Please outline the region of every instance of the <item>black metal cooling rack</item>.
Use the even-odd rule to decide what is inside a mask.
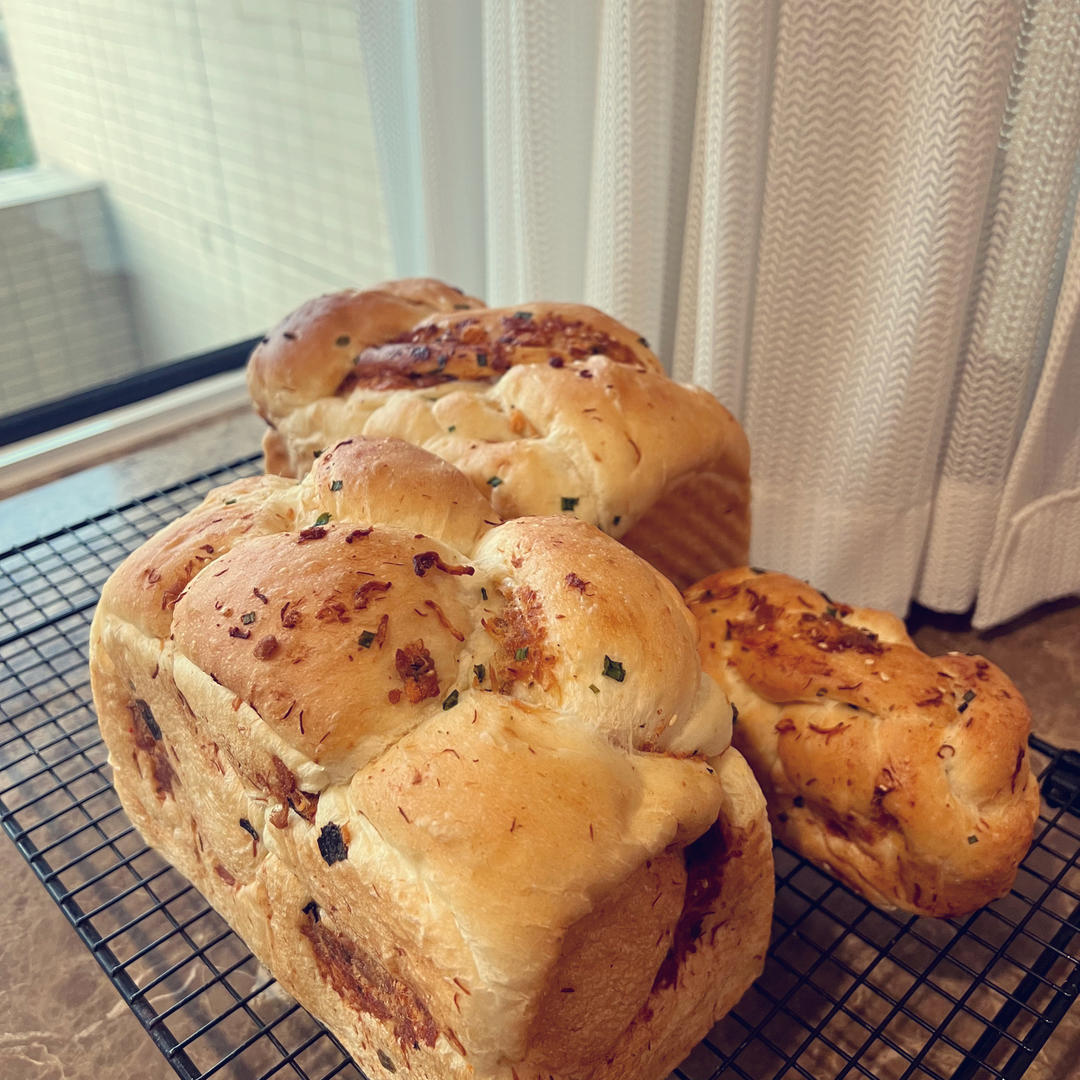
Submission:
[[[0,555],[0,823],[178,1074],[186,1080],[209,1078],[326,1080],[362,1076],[332,1037],[285,995],[193,887],[145,845],[127,820],[114,793],[91,705],[86,660],[89,627],[99,588],[125,554],[216,486],[255,471],[257,458],[222,467]],[[1032,739],[1042,765],[1043,809],[1034,844],[1008,897],[964,919],[905,919],[878,911],[790,852],[777,847],[777,898],[772,946],[764,975],[678,1070],[683,1080],[869,1077],[873,1080],[1019,1078],[1080,992],[1080,756]]]

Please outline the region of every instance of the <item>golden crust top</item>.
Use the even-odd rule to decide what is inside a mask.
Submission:
[[[514,366],[542,363],[557,367],[599,354],[642,371],[661,372],[660,364],[643,339],[606,314],[582,304],[534,303],[491,310],[478,300],[429,278],[384,283],[367,290],[346,290],[311,300],[282,320],[253,351],[248,370],[251,393],[261,414],[268,419],[291,407],[329,395],[347,396],[353,392],[427,388],[458,382],[492,383]]]
[[[748,758],[766,793],[776,835],[831,869],[874,902],[931,915],[957,914],[985,904],[1007,890],[1031,841],[1039,794],[1026,754],[1031,717],[1017,688],[997,667],[980,657],[955,654],[932,658],[917,649],[899,620],[887,613],[835,603],[805,583],[783,574],[758,572],[745,567],[710,576],[685,594],[700,625],[703,666],[721,683],[739,712],[733,741]]]
[[[632,992],[589,970],[579,972],[598,1020],[574,1054],[595,1054],[615,1040],[652,992],[656,969],[675,939],[684,879],[666,863],[716,824],[724,806],[735,821],[754,821],[758,794],[724,787],[731,708],[696,656],[696,627],[674,587],[623,547],[577,518],[501,522],[467,479],[443,461],[400,441],[356,439],[332,447],[299,485],[269,476],[224,487],[128,559],[106,585],[91,634],[95,693],[121,786],[160,807],[167,847],[189,831],[230,840],[216,877],[239,911],[261,910],[256,887],[305,892],[324,921],[303,923],[329,971],[346,932],[369,934],[383,962],[423,1005],[408,1023],[453,1015],[451,1034],[482,1070],[538,1047],[537,1017],[560,1014],[556,996],[576,961],[566,934],[585,919],[612,955],[633,956]],[[631,878],[656,891],[657,908],[639,911],[625,891]],[[226,807],[197,783],[200,768],[236,793]],[[617,937],[624,915],[649,932],[623,949]],[[258,941],[271,933],[252,915],[246,930]],[[554,1062],[566,1048],[559,1041],[543,1051]]]
[[[270,426],[264,441],[267,471],[296,476],[305,474],[322,451],[347,436],[396,437],[433,452],[462,470],[503,517],[570,513],[639,549],[671,578],[686,584],[705,572],[745,558],[749,524],[749,448],[743,431],[732,415],[707,391],[671,381],[642,337],[613,318],[585,305],[541,302],[494,309],[434,281],[388,283],[369,290],[350,290],[309,302],[287,318],[253,351],[248,368],[249,387],[258,410]],[[712,546],[688,540],[702,522],[717,540]]]

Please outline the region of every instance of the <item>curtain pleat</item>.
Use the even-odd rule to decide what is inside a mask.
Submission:
[[[1001,124],[1019,19],[1019,5],[991,0],[893,0],[883,4],[837,5],[823,0],[786,6],[781,10],[753,320],[745,423],[753,452],[754,513],[751,557],[872,605],[904,611],[918,572],[994,160],[992,152]]]
[[[1053,323],[1065,252],[1063,223],[1070,221],[1080,150],[1080,19],[1073,4],[1028,4],[1024,14],[997,159],[998,171],[988,221],[987,251],[976,295],[972,333],[963,355],[918,593],[923,602],[948,610],[963,610],[971,605],[980,587],[984,559],[998,524],[998,510],[1009,469],[1028,415]]]
[[[779,0],[710,0],[706,7],[701,43],[697,105],[672,371],[678,379],[706,386],[742,419],[751,336],[755,274],[760,233],[777,18]]]
[[[484,107],[480,33],[481,0],[456,0],[452,3],[425,0],[416,29],[419,115],[423,188],[422,218],[426,257],[423,273],[448,278],[469,292],[482,294],[486,286],[486,209],[483,185],[476,180],[482,174],[485,148],[479,119]],[[445,93],[448,85],[454,88],[452,98]]]
[[[1035,601],[1075,593],[1080,585],[1080,243],[1080,214],[1075,208],[1067,232],[1072,238],[1047,350],[1034,401],[1012,463],[998,511],[993,540],[985,564],[973,620],[979,627],[992,626],[1024,612]]]
[[[489,205],[487,298],[494,303],[512,304],[522,299],[573,300],[583,297],[585,281],[584,241],[587,232],[593,133],[599,6],[574,0],[532,0],[527,4],[507,4],[499,0],[485,0],[483,11],[484,74],[484,161]]]
[[[982,626],[1080,586],[1080,493],[1078,336],[1080,273],[1073,230],[1080,156],[1080,0],[872,0],[863,4],[769,0],[531,0],[404,0],[401,6],[359,1],[381,151],[387,159],[391,229],[401,269],[445,275],[501,304],[527,299],[585,300],[609,311],[648,337],[677,378],[706,386],[742,419],[751,441],[754,500],[753,560],[797,574],[854,601],[903,612],[913,597],[942,610],[965,611],[978,596],[975,619]]]
[[[611,0],[602,6],[586,261],[585,299],[644,333],[660,355],[670,356],[674,337],[692,141],[703,3],[696,0],[665,7],[650,0]]]

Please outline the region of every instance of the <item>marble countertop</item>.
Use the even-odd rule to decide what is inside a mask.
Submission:
[[[6,838],[0,840],[0,995],[0,1076],[8,1080],[165,1080],[176,1076],[15,848]],[[245,410],[204,425],[200,429],[0,502],[0,552],[203,470],[257,451],[262,424]],[[1031,704],[1038,731],[1059,745],[1080,746],[1075,703],[1080,697],[1080,605],[1064,603],[1052,606],[993,635],[976,635],[960,620],[920,615],[915,638],[927,651],[979,650],[1012,674]],[[1034,1080],[1070,1075],[1080,1057],[1080,1009],[1074,1007],[1027,1075]]]
[[[0,1077],[9,1080],[175,1080],[176,1075],[12,843],[4,836],[0,847],[0,997]],[[180,436],[12,497],[0,502],[0,552],[213,466],[258,451],[263,424],[246,409],[207,424],[195,433]]]

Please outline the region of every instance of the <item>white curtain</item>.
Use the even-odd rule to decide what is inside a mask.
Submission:
[[[944,611],[974,610],[977,627],[1003,621],[1046,599],[1080,590],[1080,233],[1075,232],[1080,154],[1080,0],[889,0],[841,5],[829,0],[401,0],[356,0],[383,168],[384,196],[400,273],[442,275],[498,304],[533,299],[586,300],[645,333],[677,378],[707,386],[744,422],[753,451],[753,561],[797,574],[849,600],[903,612],[913,598]]]

